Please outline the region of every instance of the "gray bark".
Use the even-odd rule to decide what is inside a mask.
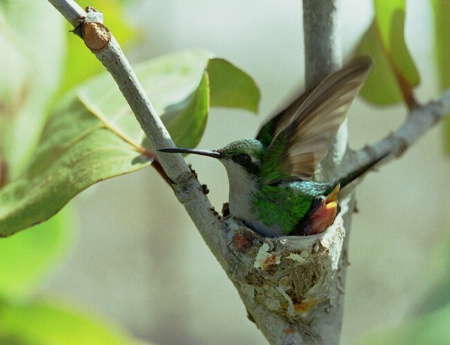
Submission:
[[[353,199],[344,200],[341,204],[342,210],[333,225],[322,234],[305,237],[295,237],[263,238],[233,219],[221,220],[202,190],[201,186],[180,155],[161,155],[158,159],[170,179],[175,182],[174,189],[178,200],[182,203],[207,244],[237,289],[247,309],[249,316],[261,330],[271,344],[338,344],[342,318],[343,292],[347,259],[346,231],[350,226]],[[112,34],[109,43],[98,51],[92,51],[113,76],[154,148],[173,147],[173,143]],[[418,107],[406,120],[404,125],[393,135],[366,149],[346,157],[346,169],[352,170],[368,159],[380,157],[387,152],[401,153],[434,124],[450,112],[450,89],[438,100],[423,107]],[[328,37],[325,44],[320,43],[317,54],[314,53],[314,42],[308,42],[307,64],[315,76],[307,77],[315,83],[341,63],[336,44],[327,52],[326,44],[335,44],[336,38],[337,16],[336,3],[331,1],[306,0],[304,18],[311,16],[310,24],[305,22],[305,35],[314,35],[313,25],[323,15],[334,22],[324,24],[324,28],[317,30],[318,34]],[[49,0],[75,27],[78,22],[77,16],[85,15],[73,1],[61,0]],[[320,59],[330,62],[323,64],[327,67],[322,70]],[[329,167],[333,170],[336,160],[331,159]],[[319,10],[320,6],[324,6],[324,14]],[[346,138],[337,141],[343,140],[346,147]]]

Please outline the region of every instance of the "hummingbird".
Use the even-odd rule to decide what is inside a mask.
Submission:
[[[312,179],[318,165],[328,152],[340,126],[345,119],[348,108],[356,97],[372,65],[372,58],[365,56],[355,59],[345,67],[329,75],[316,87],[300,96],[289,106],[265,124],[260,130],[255,138],[237,140],[220,149],[212,150],[181,148],[160,148],[160,152],[194,154],[216,158],[225,166],[229,181],[229,211],[232,216],[263,236],[274,237],[289,235],[310,235],[322,233],[333,223],[339,211],[338,196],[341,189],[365,173],[384,157],[375,160],[331,182],[317,182]]]

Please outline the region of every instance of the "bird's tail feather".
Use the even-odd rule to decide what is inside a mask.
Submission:
[[[373,160],[343,177],[342,177],[336,181],[336,184],[340,184],[341,188],[343,188],[347,185],[363,175],[367,172],[383,159],[390,154],[384,154],[384,155],[378,158]]]

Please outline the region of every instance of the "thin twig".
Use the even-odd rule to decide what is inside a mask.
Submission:
[[[87,15],[84,11],[75,1],[71,0],[61,1],[57,1],[49,0],[50,3],[66,18],[73,27],[76,27],[79,23],[79,19]]]
[[[450,114],[450,88],[442,93],[440,97],[422,106],[417,107],[409,113],[405,120],[396,131],[388,135],[379,141],[371,145],[368,145],[352,154],[348,164],[346,164],[346,171],[348,172],[355,168],[365,164],[370,161],[381,157],[387,154],[392,154],[382,161],[384,164],[401,155],[428,131],[432,127],[437,123],[441,121]]]

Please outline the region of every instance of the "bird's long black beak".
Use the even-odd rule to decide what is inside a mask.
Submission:
[[[206,156],[218,159],[223,158],[222,154],[216,151],[210,150],[195,149],[181,148],[165,148],[163,149],[162,149],[157,150],[161,152],[172,153],[177,153],[194,154]]]

